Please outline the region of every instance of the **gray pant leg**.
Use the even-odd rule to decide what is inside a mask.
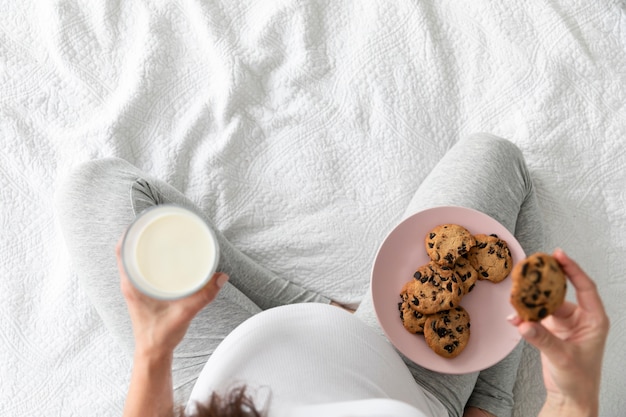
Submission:
[[[408,206],[403,218],[428,208],[451,205],[471,208],[490,215],[515,235],[526,253],[535,252],[544,246],[544,235],[537,201],[531,179],[520,150],[509,141],[487,134],[477,134],[459,141],[441,160],[420,186]],[[451,416],[461,416],[466,404],[476,406],[499,416],[510,415],[513,403],[513,391],[522,347],[518,346],[513,352],[499,363],[482,372],[463,375],[443,375],[421,368],[408,359],[404,359],[417,382],[436,396],[448,409]],[[357,315],[369,324],[379,328],[369,294],[357,311]]]
[[[188,199],[167,184],[146,176],[127,162],[119,159],[107,159],[88,162],[79,167],[64,183],[56,197],[56,211],[73,265],[81,285],[108,329],[128,354],[132,354],[134,342],[131,324],[120,288],[114,248],[118,240],[137,213],[152,205],[162,203],[175,203],[193,210],[212,224]],[[217,270],[227,272],[231,278],[221,291],[218,297],[193,320],[185,338],[176,349],[173,366],[174,384],[177,400],[185,400],[205,362],[223,338],[242,322],[262,309],[290,302],[325,301],[324,298],[283,280],[256,264],[233,246],[216,230],[222,256]]]

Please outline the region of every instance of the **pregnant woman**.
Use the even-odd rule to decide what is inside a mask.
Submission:
[[[186,298],[164,302],[146,296],[130,284],[120,264],[118,241],[130,223],[144,210],[155,205],[171,203],[196,211],[215,231],[213,224],[195,205],[168,184],[147,176],[123,160],[110,159],[91,161],[79,167],[65,183],[57,197],[57,211],[69,251],[80,282],[108,329],[134,361],[124,416],[172,416],[176,405],[188,401],[186,412],[190,415],[233,416],[430,416],[509,416],[513,407],[513,390],[522,347],[521,343],[503,361],[483,371],[462,375],[439,374],[422,368],[400,355],[384,337],[367,294],[354,315],[331,305],[329,298],[293,284],[252,261],[216,232],[221,254],[218,272],[202,290]],[[520,150],[507,140],[480,133],[463,139],[450,150],[418,188],[403,217],[427,208],[450,205],[472,208],[492,216],[514,234],[527,254],[543,249],[543,230],[532,182]],[[560,251],[554,253],[577,290],[581,291],[580,306],[568,304],[545,326],[512,320],[526,338],[544,351],[544,377],[549,394],[542,415],[596,415],[600,363],[609,324],[592,281]],[[560,350],[567,352],[568,363],[558,359]],[[589,380],[579,381],[581,375],[589,375]],[[577,338],[567,338],[573,331]]]

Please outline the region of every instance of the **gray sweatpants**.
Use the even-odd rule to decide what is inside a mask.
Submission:
[[[173,376],[176,401],[185,401],[207,359],[229,332],[252,315],[273,306],[304,302],[330,302],[328,298],[294,284],[257,264],[230,244],[214,226],[212,221],[182,194],[164,182],[146,175],[124,160],[111,158],[91,161],[79,166],[63,184],[56,195],[56,210],[73,266],[82,286],[108,329],[128,354],[133,355],[133,334],[124,299],[120,291],[114,248],[121,235],[137,214],[154,204],[173,203],[189,208],[204,218],[216,231],[221,253],[218,270],[229,274],[230,279],[217,298],[193,320],[186,336],[174,353]],[[484,212],[497,220],[515,235],[526,252],[531,253],[543,248],[543,235],[537,202],[529,174],[519,149],[506,140],[480,133],[460,141],[444,157],[419,187],[405,213],[405,217],[422,209],[444,205],[464,206]],[[461,416],[466,403],[477,406],[500,416],[509,416],[512,406],[512,393],[521,351],[521,344],[505,359],[493,367],[478,373],[463,375],[444,375],[423,369],[404,358],[418,383],[438,397],[453,416]],[[374,314],[370,299],[367,295],[355,315],[382,333]]]

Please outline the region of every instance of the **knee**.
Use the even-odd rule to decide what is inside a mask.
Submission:
[[[468,140],[499,152],[504,153],[508,153],[512,154],[521,153],[521,150],[514,143],[507,139],[488,133],[475,133],[468,136],[467,139]]]
[[[466,140],[470,143],[480,148],[483,154],[491,158],[501,161],[505,161],[518,162],[523,161],[523,155],[519,147],[507,139],[488,133],[476,133],[467,137]]]
[[[83,162],[71,169],[68,174],[61,179],[54,196],[54,205],[58,212],[62,213],[69,211],[67,205],[81,196],[88,194],[98,194],[112,184],[114,178],[119,178],[122,173],[128,170],[130,165],[127,161],[117,158],[104,158]]]

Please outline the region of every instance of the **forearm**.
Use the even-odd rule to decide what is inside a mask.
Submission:
[[[171,369],[172,361],[172,354],[153,355],[135,352],[134,362],[129,389],[124,410],[123,417],[154,416],[171,416],[173,409],[173,394]]]
[[[474,407],[469,407],[464,410],[464,412],[463,417],[496,417],[492,414],[487,412],[487,411]]]

